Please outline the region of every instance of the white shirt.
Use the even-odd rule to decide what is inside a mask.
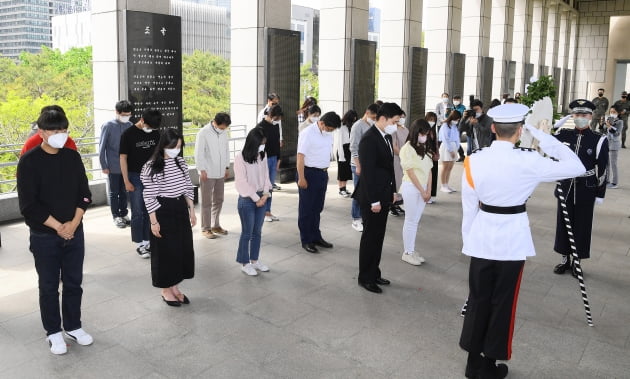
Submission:
[[[230,164],[228,134],[227,130],[219,131],[210,123],[201,128],[198,133],[196,138],[194,155],[196,167],[199,172],[206,171],[208,178],[215,179],[223,178],[226,170]]]
[[[463,215],[462,224],[463,254],[479,258],[502,261],[513,261],[524,260],[528,256],[536,256],[530,229],[528,217],[526,212],[515,214],[502,214],[488,213],[479,209],[479,202],[492,206],[505,207],[521,205],[525,203],[540,182],[550,182],[578,176],[586,171],[580,160],[569,148],[558,141],[551,135],[545,134],[539,146],[547,154],[557,159],[546,158],[536,152],[514,147],[512,143],[505,141],[494,141],[490,147],[479,150],[466,158],[465,165],[469,165],[469,170],[472,181],[472,186],[467,178],[467,169],[462,176],[462,201]]]
[[[323,168],[328,168],[330,164],[330,160],[333,144],[333,137],[332,133],[324,133],[319,129],[318,124],[314,123],[306,128],[299,134],[298,141],[297,153],[304,155],[304,163],[306,167]]]

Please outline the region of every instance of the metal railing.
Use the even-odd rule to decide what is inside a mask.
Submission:
[[[86,150],[95,152],[84,153],[80,153],[89,178],[93,181],[97,181],[104,180],[106,176],[101,172],[98,149],[99,142],[96,137],[84,137],[74,139],[79,151]],[[236,152],[242,150],[247,133],[247,125],[232,125],[229,130],[230,162],[233,162],[234,156]],[[184,157],[189,165],[194,166],[194,148],[196,136],[199,129],[185,128],[183,135],[186,147]],[[7,154],[15,154],[16,159],[8,162],[0,162],[0,169],[8,167],[17,167],[20,152],[23,144],[7,144],[5,145],[0,145],[0,155]],[[16,181],[15,177],[10,179],[0,180],[0,185],[12,184],[13,190],[1,192],[3,194],[15,193]]]

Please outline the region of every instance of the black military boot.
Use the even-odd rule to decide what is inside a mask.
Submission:
[[[475,379],[478,377],[481,366],[483,362],[483,357],[478,353],[469,353],[465,370],[465,377],[471,379]]]
[[[571,270],[572,269],[571,265],[567,259],[567,262],[556,265],[553,272],[556,274],[564,274],[567,270]]]
[[[506,377],[508,373],[508,366],[502,363],[497,365],[495,360],[487,357],[483,357],[482,364],[479,372],[478,379],[502,379]]]

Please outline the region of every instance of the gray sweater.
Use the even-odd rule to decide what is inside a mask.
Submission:
[[[121,174],[119,151],[121,136],[125,130],[132,126],[131,122],[123,123],[115,119],[114,119],[102,124],[99,149],[99,156],[100,164],[102,169],[108,169],[113,174]]]

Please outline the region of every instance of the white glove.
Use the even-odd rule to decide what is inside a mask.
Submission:
[[[565,122],[572,117],[572,114],[570,114],[566,116],[557,121],[554,125],[554,128],[558,129],[559,128],[565,124],[563,123],[567,123]]]
[[[604,200],[604,198],[599,198],[598,196],[595,200],[595,204],[599,205],[603,204]]]
[[[542,141],[549,135],[545,133],[539,129],[529,124],[525,124],[525,129],[529,131],[532,135],[535,138],[540,141]]]

